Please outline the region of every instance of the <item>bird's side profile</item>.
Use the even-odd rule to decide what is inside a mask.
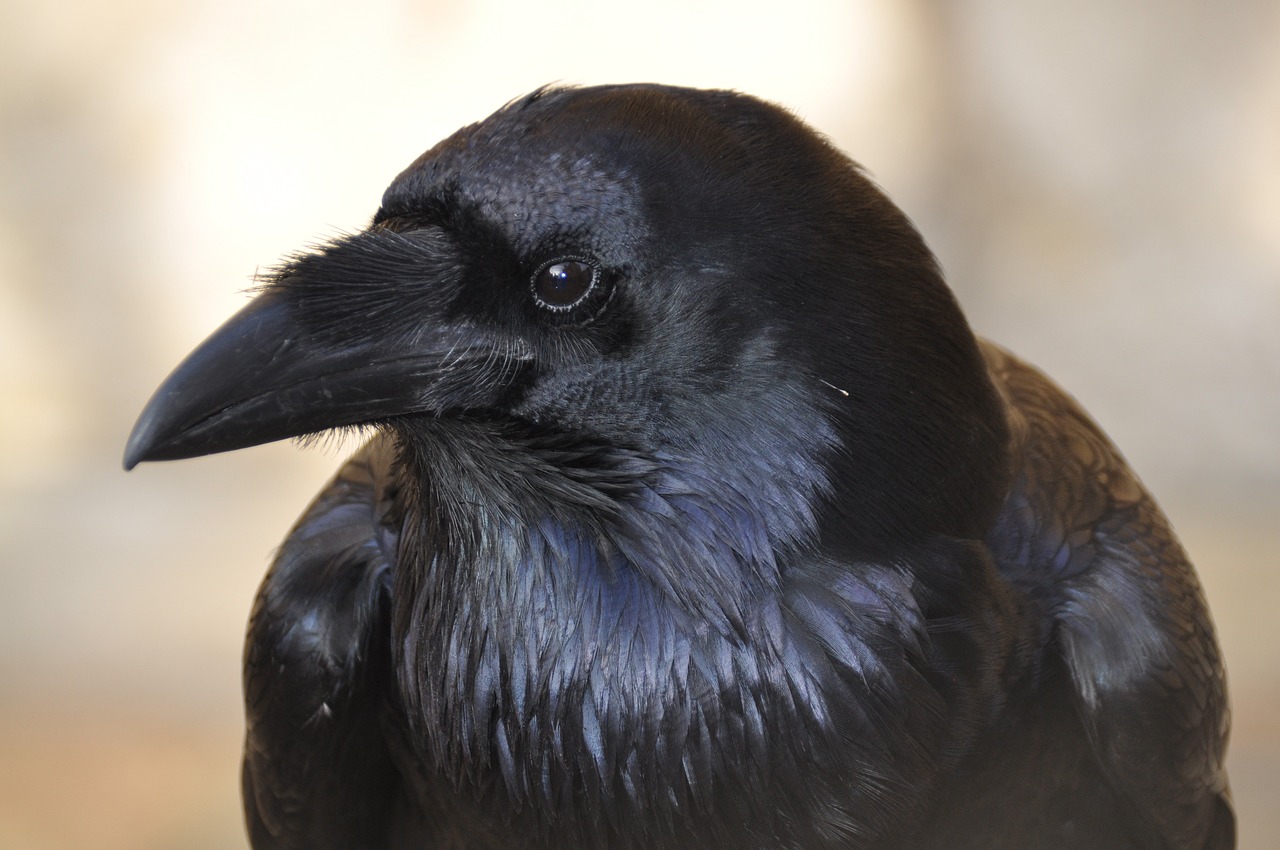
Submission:
[[[124,465],[202,455],[333,429],[364,428],[370,437],[290,531],[256,598],[245,651],[244,810],[254,848],[547,849],[1215,850],[1236,845],[1224,757],[1228,724],[1223,665],[1199,582],[1163,514],[1107,438],[1078,405],[1035,369],[973,334],[919,233],[854,163],[785,110],[735,92],[629,85],[538,90],[440,142],[394,180],[368,228],[290,259],[162,384],[130,436]]]

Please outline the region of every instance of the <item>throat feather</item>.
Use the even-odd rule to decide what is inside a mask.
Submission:
[[[744,692],[742,682],[778,678],[756,654],[782,659],[783,651],[756,646],[777,637],[783,575],[813,533],[811,505],[820,487],[808,480],[786,497],[764,486],[751,493],[687,460],[600,450],[595,453],[492,428],[465,428],[437,423],[432,432],[402,440],[401,453],[409,489],[394,592],[394,639],[398,684],[419,758],[431,773],[522,808],[534,797],[549,816],[590,801],[675,793],[653,787],[646,777],[682,775],[692,796],[724,768],[726,686],[731,686],[737,737],[763,734],[758,719],[768,713],[764,692]]]

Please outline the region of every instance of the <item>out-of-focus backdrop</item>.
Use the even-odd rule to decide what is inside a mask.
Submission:
[[[302,245],[366,223],[389,179],[436,140],[539,84],[649,80],[741,89],[788,105],[865,165],[926,233],[977,329],[1045,367],[1090,407],[1162,500],[1201,571],[1229,661],[1236,717],[1231,759],[1244,848],[1280,847],[1280,568],[1280,104],[1280,7],[1273,0],[1036,2],[889,0],[771,3],[665,0],[615,7],[580,0],[505,2],[232,0],[8,0],[0,5],[0,847],[20,850],[244,847],[237,797],[240,639],[255,587],[280,536],[340,461],[340,453],[285,444],[122,473],[119,456],[132,420],[166,371],[242,302],[254,271]]]

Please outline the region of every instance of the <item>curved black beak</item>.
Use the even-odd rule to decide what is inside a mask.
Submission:
[[[500,346],[465,323],[426,321],[409,332],[377,333],[364,322],[353,320],[347,330],[331,323],[322,333],[311,329],[287,294],[270,287],[222,326],[182,362],[157,390],[133,427],[123,459],[126,471],[143,461],[179,459],[226,451],[354,424],[384,421],[405,414],[476,408],[492,404],[498,391],[511,383],[529,358],[523,347],[510,341]]]

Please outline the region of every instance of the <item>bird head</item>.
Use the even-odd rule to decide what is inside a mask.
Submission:
[[[844,156],[787,111],[732,92],[636,85],[539,90],[435,145],[393,181],[369,228],[287,261],[271,276],[254,299],[190,355],[158,389],[130,436],[124,463],[192,457],[355,424],[408,433],[446,420],[504,421],[650,457],[693,458],[709,476],[759,491],[767,501],[803,500],[807,536],[873,551],[905,536],[977,534],[994,513],[1003,476],[1004,421],[973,337],[927,248],[905,216]]]

